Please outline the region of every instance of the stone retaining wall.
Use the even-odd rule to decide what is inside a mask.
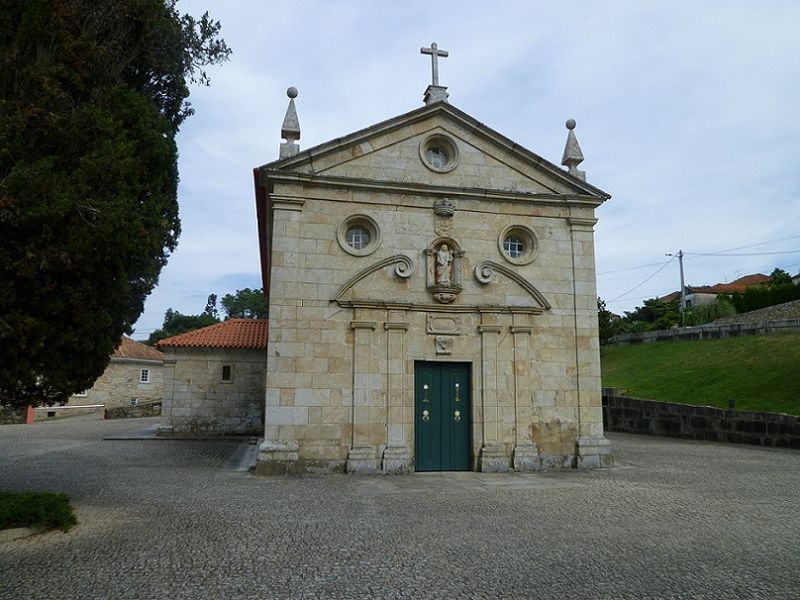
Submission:
[[[26,409],[13,409],[5,407],[0,407],[0,425],[21,424],[26,423]]]
[[[800,417],[780,413],[728,410],[714,407],[652,401],[603,393],[603,414],[604,426],[607,431],[658,435],[699,440],[749,444],[773,447],[800,448]]]
[[[800,319],[786,319],[763,322],[720,325],[710,324],[698,326],[617,335],[611,338],[610,343],[615,344],[628,344],[647,343],[667,341],[684,341],[706,339],[716,339],[734,337],[764,335],[783,333],[795,333],[800,332]]]
[[[161,402],[155,402],[138,405],[134,407],[115,407],[106,409],[106,419],[115,419],[161,416]]]

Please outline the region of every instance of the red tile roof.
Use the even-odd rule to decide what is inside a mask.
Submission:
[[[200,348],[247,349],[266,349],[267,341],[268,321],[263,319],[247,319],[235,318],[203,328],[164,339],[157,343],[158,348],[173,347]]]
[[[670,302],[672,301],[680,298],[680,291],[675,291],[663,296],[659,297],[658,300],[664,302]]]
[[[769,276],[758,273],[744,276],[729,283],[720,283],[710,286],[693,286],[689,287],[689,291],[693,293],[710,294],[721,294],[744,293],[747,288],[763,284],[769,281]]]
[[[163,353],[151,347],[136,341],[126,336],[123,336],[120,345],[116,348],[112,354],[112,358],[123,359],[137,359],[163,361],[164,357]]]

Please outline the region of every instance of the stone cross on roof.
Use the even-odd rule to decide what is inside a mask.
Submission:
[[[430,48],[421,47],[420,53],[431,55],[432,67],[432,84],[428,86],[424,97],[426,105],[441,101],[447,101],[448,95],[446,91],[447,88],[439,85],[438,57],[445,58],[449,56],[449,51],[440,50],[436,42],[432,42]]]
[[[432,42],[430,48],[421,47],[420,53],[431,55],[432,67],[432,86],[439,86],[438,67],[438,57],[446,58],[449,54],[448,51],[439,50],[436,42]]]

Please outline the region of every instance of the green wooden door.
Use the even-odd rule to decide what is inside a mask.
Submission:
[[[415,471],[454,471],[471,469],[470,384],[470,365],[463,363],[449,363],[416,361],[415,367]]]

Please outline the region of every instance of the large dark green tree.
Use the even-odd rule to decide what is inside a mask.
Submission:
[[[622,324],[619,317],[607,309],[605,301],[598,297],[597,299],[598,317],[599,339],[601,345],[608,345],[612,337],[622,332]]]
[[[235,318],[266,319],[268,315],[268,308],[266,298],[261,288],[256,289],[244,288],[236,291],[236,294],[227,294],[221,299],[221,304],[226,314],[226,318]]]
[[[230,52],[219,36],[219,25],[206,15],[198,20],[178,13],[173,0],[0,0],[0,404],[13,405],[63,401],[71,394],[91,386],[104,369],[123,332],[129,332],[171,251],[175,248],[180,229],[177,200],[178,175],[175,136],[181,123],[192,113],[187,82],[209,82],[203,67],[225,60]]]
[[[197,315],[186,315],[170,308],[165,312],[164,320],[161,328],[157,329],[151,333],[146,343],[152,345],[163,339],[219,323],[216,294],[211,294],[208,298],[205,310],[201,313]]]

